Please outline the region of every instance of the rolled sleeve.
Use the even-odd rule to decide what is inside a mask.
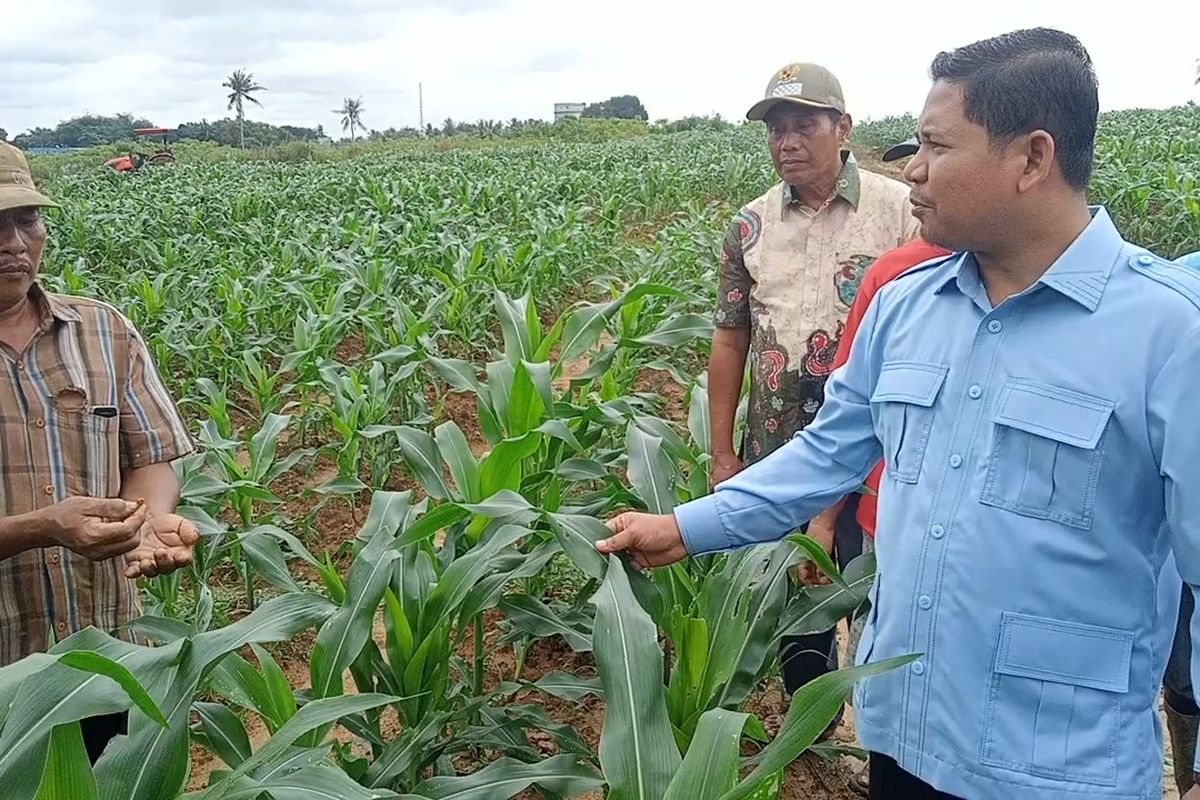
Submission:
[[[172,461],[193,451],[194,445],[176,405],[159,376],[148,350],[140,334],[129,324],[129,359],[128,378],[122,400],[120,415],[120,460],[123,469],[139,468],[153,464]]]
[[[687,549],[692,555],[777,540],[784,537],[859,485],[883,453],[875,433],[869,399],[874,381],[871,351],[879,302],[872,304],[863,322],[863,334],[856,337],[849,363],[832,374],[826,386],[826,400],[815,421],[776,451],[716,487],[714,493],[678,507],[674,513]]]

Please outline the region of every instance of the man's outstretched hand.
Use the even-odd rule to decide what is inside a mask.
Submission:
[[[608,554],[626,551],[630,554],[633,567],[640,569],[669,565],[681,560],[689,555],[673,513],[660,515],[626,511],[606,523],[614,535],[595,544],[599,552]]]
[[[141,542],[135,549],[125,554],[126,569],[125,574],[129,579],[148,578],[171,573],[192,563],[194,546],[200,536],[192,522],[178,514],[153,514],[147,518],[141,530]]]

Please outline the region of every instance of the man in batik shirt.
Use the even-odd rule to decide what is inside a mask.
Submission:
[[[860,169],[846,146],[852,127],[838,79],[822,66],[801,63],[786,66],[771,77],[764,97],[749,110],[747,119],[765,122],[769,151],[781,181],[737,213],[724,243],[709,380],[714,463],[712,473],[714,485],[733,476],[747,464],[761,460],[814,420],[823,402],[825,380],[831,372],[847,314],[863,275],[878,256],[915,237],[918,223],[911,215],[906,184]],[[788,693],[837,665],[833,631],[822,634],[784,639],[781,654]],[[751,373],[746,429],[740,447],[734,442],[734,422],[747,359]],[[848,546],[836,549],[843,565],[861,550],[861,532],[854,524],[854,508],[847,508]]]

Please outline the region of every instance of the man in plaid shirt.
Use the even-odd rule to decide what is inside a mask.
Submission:
[[[35,188],[25,157],[18,149],[0,143],[0,465],[0,666],[15,662],[87,627],[113,632],[141,614],[136,579],[171,572],[190,563],[198,531],[175,512],[181,486],[169,462],[194,449],[189,434],[136,329],[116,309],[99,301],[47,293],[37,280],[47,236],[41,209],[54,204]],[[93,762],[113,736],[124,731],[124,714],[84,720],[84,740]]]

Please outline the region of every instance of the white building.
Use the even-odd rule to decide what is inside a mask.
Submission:
[[[585,103],[565,102],[567,103],[555,103],[554,108],[554,118],[555,122],[568,117],[576,118],[581,117],[586,105]]]

